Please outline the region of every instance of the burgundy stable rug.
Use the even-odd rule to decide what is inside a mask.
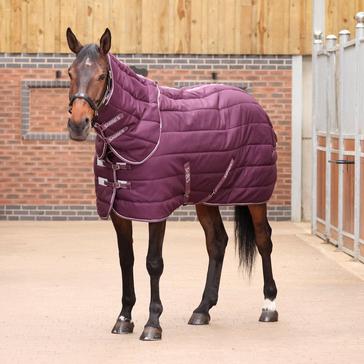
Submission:
[[[218,205],[232,205],[264,203],[270,199],[276,180],[276,136],[266,113],[253,97],[238,88],[217,84],[178,89],[159,86],[156,82],[138,75],[113,55],[109,55],[112,85],[95,123],[96,136],[96,154],[94,166],[98,213],[101,218],[108,218],[111,209],[124,218],[151,222],[164,220],[181,205],[200,203]]]

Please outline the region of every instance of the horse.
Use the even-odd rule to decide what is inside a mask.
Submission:
[[[69,27],[66,33],[69,48],[77,56],[67,71],[70,77],[68,130],[70,139],[77,141],[86,140],[92,127],[96,130],[96,154],[94,164],[98,214],[104,219],[110,216],[116,232],[122,280],[122,309],[111,332],[115,334],[133,333],[132,309],[136,301],[134,289],[133,268],[134,263],[132,221],[139,220],[149,222],[149,245],[146,260],[146,267],[150,277],[151,294],[148,319],[139,340],[150,341],[160,340],[162,336],[160,319],[163,309],[159,291],[159,283],[163,270],[162,249],[168,215],[180,205],[194,204],[198,220],[204,231],[209,259],[206,282],[201,301],[188,321],[189,325],[207,325],[210,321],[210,309],[217,304],[221,273],[228,237],[219,209],[220,204],[234,205],[235,241],[239,256],[239,263],[250,275],[257,249],[261,256],[264,280],[264,301],[259,322],[274,322],[278,320],[276,305],[277,288],[273,277],[271,260],[272,244],[271,236],[272,232],[267,216],[267,202],[271,196],[276,179],[275,133],[268,117],[258,103],[249,95],[240,89],[218,85],[178,89],[163,87],[145,77],[136,74],[126,65],[110,54],[111,32],[107,28],[97,44],[82,45]],[[234,140],[234,148],[225,148],[225,140]],[[241,187],[249,177],[253,173],[250,184],[245,188]],[[154,179],[162,170],[169,175]],[[249,168],[248,161],[255,161],[256,168]],[[224,161],[224,168],[218,168],[220,160]],[[181,148],[180,153],[174,153],[172,148]],[[207,172],[200,173],[196,170],[206,168]],[[124,175],[133,180],[120,180]],[[162,203],[158,201],[173,194]],[[136,196],[137,201],[130,200],[130,196]],[[210,152],[201,151],[201,146]],[[251,120],[245,124],[240,120]],[[172,126],[179,129],[171,131]]]

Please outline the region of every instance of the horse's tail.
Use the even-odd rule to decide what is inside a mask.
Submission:
[[[248,206],[235,206],[235,212],[234,216],[235,220],[235,248],[239,253],[239,267],[243,266],[248,274],[251,275],[252,269],[254,263],[256,252],[255,234],[254,229],[252,218]]]

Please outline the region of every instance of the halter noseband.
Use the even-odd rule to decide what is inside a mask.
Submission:
[[[77,92],[77,93],[70,97],[70,100],[69,105],[71,110],[72,108],[73,102],[77,99],[84,99],[94,111],[96,114],[99,106],[86,94],[85,93]]]
[[[86,101],[92,109],[94,111],[94,115],[91,124],[93,128],[95,122],[94,118],[98,116],[98,111],[100,108],[104,103],[111,88],[112,77],[111,76],[111,70],[109,70],[107,75],[107,85],[104,94],[100,100],[102,100],[100,102],[96,104],[87,94],[80,92],[75,93],[74,95],[70,96],[69,100],[69,111],[71,114],[73,104],[76,99],[82,99]]]

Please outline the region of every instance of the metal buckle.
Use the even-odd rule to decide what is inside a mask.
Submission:
[[[97,158],[97,161],[96,162],[97,166],[104,167],[106,167],[104,163],[104,160]]]
[[[130,187],[130,183],[129,181],[121,180],[116,181],[118,182],[114,182],[114,186],[116,186],[113,188],[123,188],[125,189]]]
[[[117,164],[112,164],[112,169],[116,171],[117,170],[123,170],[128,169],[128,165],[125,163],[115,163]]]
[[[98,184],[102,186],[105,186],[106,187],[108,182],[109,182],[106,178],[100,177],[98,177]]]
[[[110,181],[109,182],[106,178],[100,177],[98,177],[98,184],[105,187],[111,187],[115,189],[123,188],[124,189],[130,188],[131,183],[128,181],[122,180],[118,180],[114,182]]]

